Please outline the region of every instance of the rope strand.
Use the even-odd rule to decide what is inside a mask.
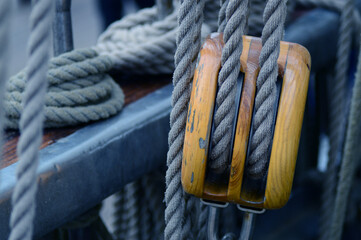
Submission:
[[[224,2],[224,4],[228,4],[226,8],[226,23],[223,37],[225,45],[222,51],[221,61],[222,67],[219,73],[218,80],[218,84],[219,88],[216,99],[217,109],[214,118],[214,132],[212,140],[212,149],[210,155],[210,167],[215,170],[222,172],[226,169],[229,153],[232,132],[232,128],[236,110],[235,107],[235,101],[237,80],[240,70],[240,57],[243,49],[242,36],[244,35],[247,22],[248,0],[229,0],[229,2]],[[225,8],[222,4],[221,11]]]
[[[351,109],[348,121],[348,125],[346,141],[340,173],[339,183],[338,184],[335,205],[335,211],[333,212],[332,223],[329,236],[331,240],[336,240],[341,239],[343,223],[345,218],[346,208],[350,191],[351,189],[352,183],[360,158],[359,141],[361,137],[360,118],[361,120],[361,51],[359,55],[357,73],[355,79],[355,84],[353,89],[351,105]]]
[[[7,0],[0,0],[0,170],[2,167],[2,163],[3,141],[3,136],[4,122],[5,112],[3,104],[4,100],[5,90],[7,80],[8,52],[7,54],[9,43],[9,37],[10,19],[11,5],[11,1]]]
[[[322,207],[321,224],[320,228],[321,232],[321,239],[327,240],[330,239],[329,230],[334,209],[336,187],[337,183],[337,175],[340,150],[342,153],[342,141],[345,130],[345,107],[346,87],[348,73],[349,61],[352,39],[352,23],[353,7],[354,5],[352,0],[346,0],[341,13],[339,35],[337,52],[337,56],[335,76],[332,81],[330,89],[330,103],[329,107],[330,117],[330,144],[328,168],[326,174],[326,178],[324,182],[322,198]]]
[[[280,42],[282,39],[284,32],[284,25],[287,13],[286,0],[268,0],[265,8],[263,17],[265,24],[262,33],[262,44],[263,46],[259,57],[260,71],[257,80],[257,92],[255,100],[255,113],[253,122],[254,130],[254,134],[251,141],[250,148],[250,155],[247,170],[250,175],[255,178],[263,177],[267,160],[266,156],[272,139],[272,130],[273,108],[276,98],[276,84],[278,73],[278,68],[277,61],[280,50]]]
[[[11,231],[9,240],[32,239],[33,231],[33,220],[35,216],[35,197],[37,189],[36,173],[38,162],[38,151],[42,139],[43,111],[44,100],[47,86],[46,75],[48,60],[48,54],[50,43],[50,33],[52,18],[52,0],[33,0],[33,6],[30,18],[31,31],[28,46],[28,50],[29,58],[27,72],[27,84],[24,94],[24,111],[20,120],[20,126],[21,134],[17,149],[17,153],[20,159],[17,168],[17,180],[12,197],[12,202],[13,208],[11,213],[10,222]]]
[[[165,199],[166,204],[165,217],[165,239],[177,240],[181,239],[182,229],[182,224],[185,207],[183,196],[183,190],[181,184],[181,166],[183,145],[187,111],[187,105],[190,97],[191,79],[193,75],[193,62],[197,53],[195,48],[191,48],[195,37],[196,7],[196,1],[190,0],[185,0],[180,3],[178,14],[178,30],[176,38],[177,47],[175,55],[175,70],[173,76],[173,82],[174,88],[172,96],[172,109],[170,117],[170,130],[168,139],[169,147],[167,158],[166,186]]]

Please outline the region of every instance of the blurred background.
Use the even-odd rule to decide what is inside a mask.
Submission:
[[[95,45],[97,39],[100,33],[104,31],[105,27],[122,16],[136,11],[140,8],[148,7],[154,5],[154,0],[73,0],[71,8],[73,29],[74,48],[80,48],[89,47]],[[18,0],[14,2],[15,8],[12,15],[10,34],[9,64],[8,75],[11,76],[23,69],[26,64],[27,56],[26,50],[30,30],[29,23],[29,18],[31,7],[31,0]]]

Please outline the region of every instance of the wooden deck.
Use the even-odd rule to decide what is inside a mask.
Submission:
[[[126,80],[121,78],[120,76],[114,76],[117,81],[121,87],[125,95],[125,102],[124,106],[129,104],[164,86],[170,83],[171,76],[168,75],[164,76],[159,76],[155,77],[143,76],[135,78],[134,79],[131,77]],[[19,132],[12,130],[6,132],[5,139],[3,160],[0,169],[10,165],[17,161],[16,148],[19,137]],[[46,147],[54,143],[58,140],[71,134],[81,128],[85,126],[83,125],[72,127],[44,129],[43,141],[41,147],[41,149]]]

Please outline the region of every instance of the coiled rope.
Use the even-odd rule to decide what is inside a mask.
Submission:
[[[255,178],[263,177],[267,160],[266,156],[273,137],[272,132],[273,107],[276,100],[276,84],[278,73],[278,69],[277,60],[279,56],[280,48],[280,41],[282,40],[284,32],[284,25],[287,13],[286,0],[268,0],[265,8],[263,17],[265,25],[262,32],[262,48],[259,59],[260,71],[257,80],[257,92],[255,100],[255,113],[253,122],[254,132],[250,145],[250,155],[247,170],[250,175]]]
[[[66,53],[54,58],[50,61],[47,79],[49,87],[45,97],[45,109],[44,107],[45,118],[44,127],[59,127],[79,124],[106,118],[116,114],[121,110],[124,102],[124,96],[119,86],[105,73],[109,72],[113,65],[109,57],[105,56],[99,56],[93,49],[81,49]],[[7,118],[5,124],[6,128],[17,128],[20,117],[23,110],[21,104],[23,100],[22,93],[25,87],[25,73],[21,72],[10,79],[5,97],[5,109]]]
[[[24,92],[23,102],[24,110],[20,120],[20,128],[21,134],[17,148],[17,153],[19,157],[19,163],[17,167],[17,181],[12,196],[12,202],[13,208],[11,213],[10,222],[11,230],[9,240],[32,239],[33,231],[33,221],[35,214],[35,197],[37,189],[36,173],[38,162],[38,150],[40,146],[42,138],[42,128],[44,116],[43,112],[44,100],[47,86],[46,75],[48,60],[48,54],[50,43],[50,33],[52,18],[52,0],[33,0],[30,21],[31,30],[28,48],[29,59],[26,72],[26,86]]]
[[[124,207],[124,191],[123,189],[113,196],[115,197],[114,208],[115,210],[113,215],[114,221],[113,219],[112,225],[114,228],[113,234],[115,239],[125,239],[124,234],[126,231],[126,225],[123,220],[123,214],[125,210]]]

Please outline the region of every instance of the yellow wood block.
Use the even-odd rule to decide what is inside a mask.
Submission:
[[[199,63],[194,76],[192,91],[188,112],[183,154],[182,169],[182,183],[185,191],[198,197],[214,201],[232,202],[251,207],[272,209],[282,207],[288,200],[291,191],[305,104],[306,100],[310,67],[310,57],[308,51],[300,45],[281,41],[280,55],[278,60],[279,74],[283,79],[282,87],[275,128],[271,156],[269,164],[264,203],[251,204],[240,199],[252,116],[256,87],[256,81],[259,70],[258,60],[262,44],[259,38],[243,36],[243,51],[240,59],[241,63],[240,71],[245,73],[236,127],[228,187],[211,184],[206,181],[207,162],[214,107],[216,95],[218,73],[220,68],[220,61],[223,43],[221,34],[213,34],[206,41],[201,50]]]

